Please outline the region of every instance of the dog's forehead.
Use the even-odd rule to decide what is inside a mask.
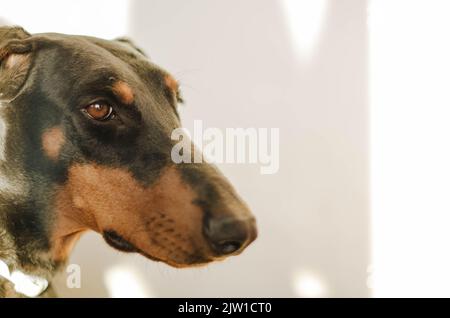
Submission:
[[[99,87],[114,84],[115,92],[119,92],[119,97],[127,102],[134,100],[130,97],[138,94],[137,98],[149,98],[156,95],[163,95],[166,88],[175,93],[178,89],[176,82],[165,70],[153,63],[139,50],[134,47],[129,41],[121,39],[117,40],[106,40],[93,37],[68,35],[55,33],[47,33],[34,35],[35,40],[49,50],[38,50],[37,54],[39,55],[38,68],[50,68],[51,72],[44,72],[58,75],[52,78],[60,83],[67,83],[61,86],[73,91],[75,87],[80,88],[76,91],[81,93],[91,87]]]
[[[128,42],[121,40],[106,40],[94,37],[84,36],[69,35],[54,33],[48,33],[44,34],[38,34],[34,36],[37,41],[41,41],[57,51],[56,58],[60,65],[64,65],[64,69],[69,69],[72,67],[79,67],[86,72],[77,75],[89,74],[89,71],[102,70],[108,70],[112,74],[116,73],[121,80],[125,80],[128,77],[138,80],[148,80],[149,77],[154,78],[164,79],[168,74],[165,70],[149,60],[144,54]]]
[[[36,34],[32,37],[38,42],[42,42],[61,49],[70,50],[77,52],[84,52],[90,54],[94,53],[97,55],[101,55],[107,59],[110,54],[123,56],[127,56],[130,58],[143,58],[145,57],[130,45],[122,41],[112,40],[108,40],[87,36],[74,35],[55,33],[46,33],[44,34]]]

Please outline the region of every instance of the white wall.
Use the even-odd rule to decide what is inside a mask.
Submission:
[[[31,0],[18,0],[14,1],[4,0],[0,0],[0,16],[4,18],[7,22],[21,26],[31,33],[54,32],[89,35],[110,38],[127,31],[128,22],[129,0],[97,0],[93,1],[89,0],[66,0],[62,1],[46,0],[33,1]]]
[[[449,78],[450,70],[449,18],[450,2],[445,0],[399,0],[395,1],[372,1],[370,9],[370,75],[371,115],[371,173],[373,234],[374,286],[375,296],[450,297],[450,256],[449,251],[450,229],[450,152],[449,148],[450,128],[449,122],[450,112]]]

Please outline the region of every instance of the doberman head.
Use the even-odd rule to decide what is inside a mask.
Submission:
[[[1,27],[0,32],[0,109],[2,134],[0,170],[0,257],[14,259],[17,266],[32,271],[37,267],[53,270],[66,261],[73,246],[83,232],[93,230],[101,234],[109,245],[122,251],[139,253],[150,259],[164,262],[175,267],[183,267],[199,265],[239,253],[256,238],[255,219],[230,184],[215,167],[206,163],[192,164],[185,163],[175,164],[171,158],[171,151],[176,141],[171,139],[171,132],[180,126],[177,105],[180,95],[176,79],[152,62],[126,38],[110,41],[90,37],[55,34],[30,34],[19,27]],[[14,255],[5,255],[2,246],[7,237]]]

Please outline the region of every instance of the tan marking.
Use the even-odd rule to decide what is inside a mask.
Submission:
[[[116,95],[119,99],[122,102],[127,105],[131,105],[134,101],[134,94],[130,86],[126,83],[122,81],[117,81],[113,86],[113,90]]]
[[[43,132],[42,138],[42,147],[45,153],[49,158],[53,160],[57,160],[60,154],[61,149],[64,144],[65,140],[63,132],[60,127],[53,127]]]
[[[179,85],[175,78],[170,75],[166,75],[164,79],[165,83],[166,86],[172,90],[174,94],[178,91],[179,87]]]
[[[55,246],[54,244],[53,249],[52,258],[57,262],[65,262],[69,257],[74,247],[78,241],[81,236],[87,229],[85,230],[81,230],[78,232],[72,233],[74,234],[67,235],[56,240],[55,241]]]
[[[53,255],[57,258],[66,257],[73,243],[69,238],[88,229],[102,233],[105,230],[114,230],[146,254],[178,267],[188,266],[192,255],[199,255],[206,260],[208,248],[201,232],[203,213],[199,207],[192,203],[196,198],[194,192],[184,183],[174,167],[166,168],[159,180],[152,187],[145,188],[136,181],[130,173],[125,170],[105,167],[93,164],[85,165],[78,164],[70,167],[67,184],[58,191],[56,201],[56,214],[55,231],[53,235],[54,247]]]

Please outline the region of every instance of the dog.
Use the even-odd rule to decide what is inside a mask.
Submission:
[[[0,203],[0,297],[55,297],[51,284],[52,278],[66,263],[73,247],[84,232],[92,230],[100,234],[109,245],[120,251],[138,253],[151,260],[162,262],[177,268],[198,266],[241,253],[257,236],[255,218],[231,185],[215,166],[205,163],[174,163],[170,154],[175,142],[170,133],[181,125],[177,105],[182,101],[178,83],[169,73],[155,64],[130,39],[104,40],[99,38],[52,33],[31,34],[20,27],[0,27]],[[198,151],[192,146],[191,155]]]

